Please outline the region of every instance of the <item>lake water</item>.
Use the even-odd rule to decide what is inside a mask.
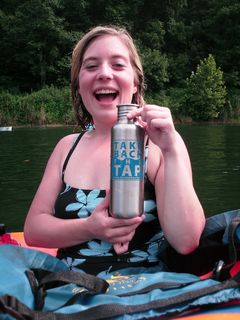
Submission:
[[[216,213],[240,208],[239,190],[240,184],[240,125],[178,125],[176,127],[184,139],[189,151],[192,164],[194,183],[196,190],[204,208],[206,216],[210,216]],[[32,199],[39,183],[48,158],[53,148],[59,139],[65,135],[73,132],[71,127],[62,128],[32,128],[16,129],[11,132],[0,132],[0,223],[4,223],[9,231],[17,231],[22,230],[25,217]]]

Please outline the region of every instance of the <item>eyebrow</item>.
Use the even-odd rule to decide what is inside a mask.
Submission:
[[[85,64],[89,62],[90,61],[95,61],[100,60],[100,58],[95,56],[89,56],[91,57],[86,57],[88,58],[84,59],[82,64]],[[127,61],[127,58],[121,55],[117,55],[119,54],[111,56],[111,59],[119,59],[119,58],[124,60]]]

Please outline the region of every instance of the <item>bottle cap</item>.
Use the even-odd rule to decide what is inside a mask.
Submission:
[[[121,119],[126,117],[128,113],[135,109],[139,108],[139,105],[135,104],[120,104],[122,105],[117,105],[118,111],[118,119]]]

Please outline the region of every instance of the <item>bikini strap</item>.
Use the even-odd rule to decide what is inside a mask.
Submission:
[[[74,142],[64,162],[62,169],[62,181],[64,181],[64,176],[67,165],[70,158],[78,143],[85,132],[86,131],[82,131],[78,136],[76,140]]]

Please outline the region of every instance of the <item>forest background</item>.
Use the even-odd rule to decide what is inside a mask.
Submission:
[[[0,61],[0,125],[24,125],[73,124],[74,118],[71,105],[70,90],[70,61],[73,47],[82,35],[90,28],[97,25],[114,24],[126,27],[133,36],[139,49],[144,66],[146,82],[146,101],[170,107],[176,121],[233,121],[240,122],[240,0],[162,0],[156,1],[130,0],[2,0],[0,12],[0,46],[1,50]]]

